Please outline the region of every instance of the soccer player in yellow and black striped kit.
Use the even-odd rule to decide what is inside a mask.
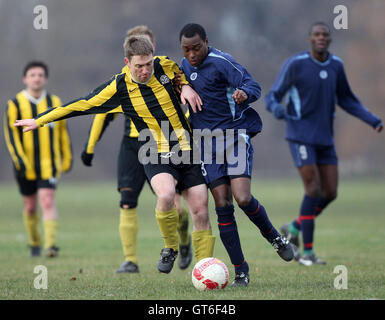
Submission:
[[[142,138],[142,129],[148,141],[142,141],[143,145],[138,154],[139,159],[144,166],[145,173],[157,197],[155,215],[164,241],[164,245],[158,265],[158,271],[165,273],[170,273],[178,253],[178,236],[177,231],[178,215],[174,202],[176,188],[180,190],[189,208],[193,223],[192,241],[197,262],[203,258],[213,256],[215,238],[212,234],[208,213],[208,196],[207,187],[203,178],[199,159],[197,164],[192,158],[193,152],[192,131],[187,120],[184,115],[176,95],[173,89],[171,80],[181,71],[176,63],[164,57],[153,57],[153,47],[150,41],[142,36],[131,36],[125,40],[125,62],[127,66],[122,73],[115,75],[107,82],[101,85],[86,97],[75,100],[59,108],[51,109],[35,118],[17,121],[15,126],[26,126],[23,131],[28,132],[50,122],[84,114],[124,112],[130,116],[140,133],[139,142]],[[194,90],[189,86],[187,80],[182,76],[181,98],[182,102],[188,101],[193,109],[201,108],[201,100]]]
[[[119,232],[125,260],[116,272],[119,273],[132,273],[139,272],[137,249],[138,222],[137,211],[138,199],[144,185],[146,178],[143,166],[138,159],[138,153],[141,143],[138,139],[139,133],[130,117],[126,115],[124,125],[124,135],[121,141],[120,149],[118,159],[118,171],[117,169],[118,190],[121,194],[120,207]],[[179,254],[178,265],[181,270],[185,269],[190,265],[192,257],[191,244],[191,236],[188,231],[188,213],[181,203],[180,195],[176,193],[175,203],[179,216],[178,228],[179,244]],[[81,156],[83,164],[87,166],[92,166],[92,161],[94,154],[95,145],[101,138],[109,124],[116,119],[118,114],[99,114],[95,116],[90,128],[88,138]],[[151,42],[155,48],[155,38],[153,33],[147,26],[139,25],[127,30],[126,37],[134,35],[141,35],[147,37]]]
[[[25,66],[23,81],[27,88],[17,94],[15,98],[9,101],[4,118],[4,131],[6,143],[13,162],[15,176],[20,192],[23,196],[24,208],[23,216],[29,239],[30,251],[30,256],[40,256],[42,243],[41,237],[38,229],[39,223],[39,217],[37,213],[37,207],[38,201],[42,209],[46,256],[55,257],[59,253],[56,241],[58,215],[54,196],[54,192],[61,173],[69,171],[72,163],[72,156],[70,140],[65,120],[59,121],[36,131],[24,133],[13,125],[16,119],[24,119],[34,117],[50,108],[55,108],[61,106],[61,102],[58,96],[46,92],[44,88],[48,77],[48,68],[44,62],[32,61]]]

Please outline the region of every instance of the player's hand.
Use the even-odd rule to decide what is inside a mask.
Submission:
[[[286,112],[284,107],[280,104],[279,104],[277,105],[276,105],[273,111],[273,115],[274,115],[276,119],[282,119],[286,118]]]
[[[376,132],[380,133],[383,129],[383,125],[381,124],[379,125],[375,128]]]
[[[242,102],[246,101],[248,97],[246,93],[242,90],[240,89],[236,89],[233,94],[232,97],[237,104],[241,104]]]
[[[181,95],[181,100],[183,104],[189,103],[193,112],[196,114],[197,110],[202,111],[202,101],[199,95],[188,85],[184,85],[182,86]]]
[[[175,74],[174,79],[172,81],[173,86],[174,90],[180,94],[181,93],[182,77],[182,73],[183,75],[182,71],[180,72]]]
[[[81,155],[81,159],[83,163],[86,166],[90,166],[88,167],[92,166],[92,160],[94,155],[92,152],[91,154],[86,152],[87,151],[83,151]]]
[[[16,120],[16,124],[15,122],[14,126],[18,127],[22,126],[27,127],[23,129],[23,132],[26,132],[37,129],[39,127],[34,119],[24,119],[22,120]]]

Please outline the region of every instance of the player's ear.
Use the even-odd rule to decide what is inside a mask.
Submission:
[[[130,68],[130,63],[128,58],[126,56],[124,59],[125,64]]]

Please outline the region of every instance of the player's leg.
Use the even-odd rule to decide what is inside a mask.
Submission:
[[[327,147],[322,155],[325,155],[322,160],[323,163],[319,163],[318,166],[320,176],[321,188],[321,195],[317,201],[316,210],[316,216],[319,216],[324,209],[333,201],[337,198],[338,178],[338,172],[337,157],[335,152],[334,147]]]
[[[294,163],[298,170],[304,186],[304,195],[299,212],[299,216],[293,221],[282,226],[281,230],[293,246],[294,250],[294,256],[297,261],[301,258],[299,247],[299,235],[302,225],[305,224],[305,230],[303,230],[303,239],[309,249],[311,250],[314,226],[314,216],[315,204],[319,195],[320,189],[320,180],[317,166],[316,165],[317,160],[316,153],[314,146],[295,142],[289,140],[289,147]]]
[[[135,139],[124,136],[122,140],[118,160],[118,189],[121,195],[120,208],[119,231],[125,261],[120,266],[116,273],[134,273],[139,272],[137,252],[137,242],[138,226],[137,209],[138,199],[146,179],[143,166],[139,163],[137,155],[139,146],[139,142]]]
[[[55,199],[55,185],[48,180],[38,181],[38,197],[41,208],[42,208],[43,224],[45,240],[45,248],[47,257],[55,257],[58,255],[57,238],[58,214]]]
[[[158,271],[165,273],[169,273],[172,269],[173,265],[178,253],[178,238],[177,227],[179,219],[177,210],[174,203],[175,193],[175,188],[177,181],[172,174],[166,172],[162,172],[152,175],[149,171],[148,166],[145,166],[147,176],[150,180],[151,185],[157,197],[157,201],[155,210],[157,222],[161,232],[164,242],[164,247],[161,252],[161,257],[158,264]],[[153,169],[157,169],[155,164]]]
[[[279,233],[274,227],[270,221],[264,207],[251,193],[251,179],[253,164],[253,155],[254,151],[249,136],[243,133],[234,136],[234,139],[227,139],[226,143],[227,173],[230,178],[230,182],[233,195],[238,205],[248,217],[259,229],[261,233],[271,244],[282,259],[289,261],[293,259],[293,250],[289,242],[283,237]]]
[[[188,213],[182,204],[181,197],[178,190],[175,196],[174,202],[177,209],[179,218],[178,225],[177,229],[179,238],[179,256],[178,265],[181,270],[186,269],[190,264],[192,259],[191,240],[191,236],[188,230],[189,223],[188,218]]]
[[[19,191],[23,198],[23,215],[24,225],[26,229],[28,236],[28,240],[30,248],[30,257],[35,257],[40,256],[41,252],[41,238],[40,233],[38,228],[39,224],[39,216],[37,212],[37,184],[36,180],[31,181],[27,180],[23,177],[16,176],[16,180],[18,185]]]
[[[203,183],[186,188],[181,192],[187,204],[193,222],[192,241],[194,249],[194,254],[197,262],[204,258],[211,257],[213,256],[215,242],[215,238],[212,234],[212,231],[208,213],[208,193],[207,186]],[[198,169],[197,174],[201,173]],[[204,182],[203,178],[201,181]]]
[[[232,286],[247,286],[249,282],[249,266],[244,256],[242,249],[239,235],[236,220],[234,214],[235,211],[232,202],[232,194],[230,184],[228,177],[222,177],[211,183],[210,188],[212,194],[215,202],[218,226],[221,240],[229,256],[230,260],[234,267],[235,273],[235,278],[231,285]],[[210,166],[206,166],[210,172]]]
[[[38,228],[39,224],[39,216],[37,212],[37,193],[30,195],[24,195],[23,198],[24,207],[23,214],[24,224],[28,235],[30,250],[30,257],[37,257],[41,255],[41,236]]]
[[[300,209],[299,224],[300,230],[302,231],[303,245],[303,254],[299,261],[300,263],[308,266],[314,263],[316,259],[312,258],[317,256],[315,256],[313,248],[315,225],[316,207],[320,194],[321,188],[320,173],[316,164],[301,166],[298,170],[303,182],[305,193]],[[290,233],[294,232],[291,228]]]
[[[317,217],[328,204],[336,198],[337,194],[338,174],[337,169],[337,165],[331,164],[333,165],[318,165],[318,171],[320,178],[320,183],[321,195],[317,199],[313,215]],[[307,250],[305,248],[303,257],[300,259],[300,263],[307,265],[316,264],[326,264],[326,262],[318,257],[313,250]],[[313,220],[312,226],[313,228],[307,231],[311,233],[311,239],[315,238],[314,237],[315,225]],[[310,220],[302,220],[302,229],[306,231],[307,224]],[[305,240],[304,243],[305,246]]]
[[[252,222],[257,226],[264,238],[270,242],[281,258],[287,261],[291,261],[293,258],[293,250],[289,242],[283,237],[279,233],[272,224],[263,205],[251,194],[251,177],[235,177],[233,176],[231,180],[231,188],[233,191],[233,195],[238,205]]]

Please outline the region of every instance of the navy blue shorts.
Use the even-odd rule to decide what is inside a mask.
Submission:
[[[334,145],[329,146],[325,146],[306,144],[292,141],[288,141],[290,150],[293,158],[294,163],[297,168],[307,165],[316,164],[325,164],[336,165],[338,164],[338,160]]]
[[[253,164],[253,147],[250,141],[250,136],[246,134],[241,133],[233,135],[233,138],[228,136],[222,136],[211,139],[211,143],[204,144],[204,139],[201,140],[201,163],[202,173],[209,188],[213,188],[224,183],[229,184],[231,179],[242,177],[251,177]]]

